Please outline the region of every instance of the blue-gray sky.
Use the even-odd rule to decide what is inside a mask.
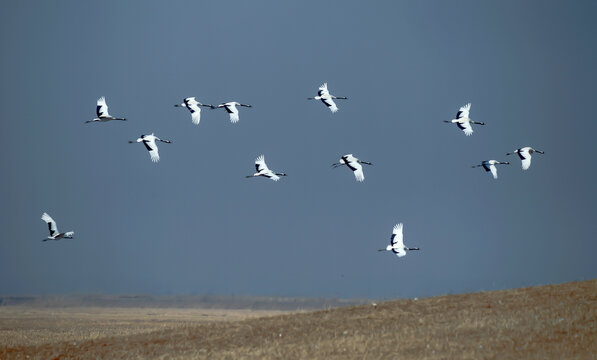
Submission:
[[[596,196],[594,163],[597,4],[592,1],[236,1],[101,1],[13,1],[0,4],[0,28],[2,205],[0,255],[0,294],[84,293],[225,294],[362,297],[379,298],[425,296],[589,279],[597,276],[597,246],[593,234]],[[200,126],[192,125],[188,111],[172,106],[191,95],[208,104],[234,100],[255,105],[241,110],[239,123],[231,124],[224,110],[203,111]],[[423,248],[403,258],[375,251],[387,245],[394,223],[403,222],[406,244]],[[347,152],[375,164],[365,169],[366,182],[358,184],[348,169],[329,167]],[[468,138],[452,124],[445,124],[466,102],[472,102],[471,119],[485,122]],[[334,115],[319,102],[306,100],[325,81],[334,95],[350,97]],[[263,153],[272,169],[290,174],[278,182],[243,178],[254,171],[253,159]],[[143,146],[126,142],[151,132],[174,143],[160,145],[161,162],[153,164]],[[44,210],[51,214],[62,231],[75,230],[76,239],[41,243],[48,230],[39,217]],[[107,98],[111,115],[128,117],[126,123],[83,124],[95,116],[95,102],[100,95]],[[504,154],[524,145],[544,150],[523,173],[518,159]],[[486,159],[509,160],[514,164],[500,167],[498,181],[470,166]]]

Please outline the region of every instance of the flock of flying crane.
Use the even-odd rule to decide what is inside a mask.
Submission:
[[[251,108],[252,105],[235,102],[227,102],[216,106],[209,104],[203,104],[197,101],[195,97],[184,98],[182,105],[177,103],[174,107],[184,107],[190,111],[192,123],[197,125],[200,123],[201,107],[206,107],[212,109],[224,108],[228,114],[232,123],[236,123],[240,120],[238,106]],[[394,226],[389,245],[385,249],[381,249],[377,251],[391,251],[399,257],[406,256],[406,251],[421,250],[417,248],[408,248],[403,241],[403,224],[399,223]],[[472,124],[485,125],[485,123],[473,121],[469,116],[471,104],[469,103],[460,108],[455,119],[449,120],[443,122],[456,124],[468,137],[473,134]],[[336,163],[332,164],[333,169],[345,165],[351,170],[359,183],[364,181],[364,176],[362,164],[371,165],[373,163],[360,160],[351,154],[346,154]],[[142,135],[134,141],[128,143],[143,143],[149,153],[151,161],[156,162],[160,160],[159,153],[156,141],[172,143],[168,140],[163,140],[152,134]],[[258,177],[262,176],[276,181],[287,174],[271,171],[266,164],[264,155],[260,155],[255,161],[256,172],[251,175],[247,175],[246,178]],[[308,98],[308,100],[320,100],[329,108],[332,113],[336,113],[339,109],[333,100],[337,99],[349,99],[345,97],[337,97],[329,93],[326,82],[319,87],[317,96]],[[113,117],[109,114],[105,96],[97,99],[97,117],[85,123],[115,121],[113,120],[126,121],[126,118]],[[74,235],[73,231],[62,233],[58,231],[56,223],[45,211],[40,218],[48,224],[50,235],[43,241],[67,238],[72,239]],[[545,153],[527,146],[515,150],[505,155],[517,154],[521,160],[523,170],[527,170],[530,166],[533,153]],[[496,164],[511,164],[507,162],[502,162],[495,160],[486,160],[472,168],[483,167],[486,172],[491,172],[494,179],[498,178]]]

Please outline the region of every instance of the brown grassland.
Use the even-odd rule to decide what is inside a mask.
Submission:
[[[518,289],[446,296],[415,300],[395,300],[372,305],[351,306],[317,311],[289,313],[243,310],[148,308],[35,308],[21,306],[0,306],[0,359],[258,359],[597,359],[597,280],[586,281]]]

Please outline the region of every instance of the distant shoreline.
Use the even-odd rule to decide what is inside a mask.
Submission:
[[[102,294],[68,294],[64,295],[0,296],[0,307],[9,306],[24,306],[46,308],[80,307],[159,308],[182,308],[221,309],[280,310],[286,311],[301,310],[313,310],[365,304],[372,300],[364,299],[313,298],[258,296],[214,295],[169,295],[161,296],[137,294],[108,295]]]

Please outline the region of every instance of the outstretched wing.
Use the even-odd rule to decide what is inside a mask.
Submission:
[[[337,106],[331,97],[327,87],[327,83],[323,83],[319,88],[318,94],[320,98],[321,101],[330,109],[332,113],[334,113],[338,111],[338,107]]]
[[[144,138],[143,141],[142,141],[146,148],[149,152],[150,156],[152,162],[157,162],[160,160],[158,148],[155,142],[155,137],[150,137],[152,138]]]
[[[393,231],[391,238],[391,241],[392,247],[397,248],[395,247],[402,248],[404,247],[403,240],[403,223],[399,223],[394,226]]]
[[[264,159],[264,155],[260,155],[260,156],[256,158],[255,163],[256,170],[258,173],[261,172],[269,171],[269,169],[266,164]]]
[[[518,154],[521,160],[522,164],[522,170],[526,170],[530,167],[532,155],[531,154],[528,150],[528,148],[523,148],[518,151]]]
[[[364,175],[362,166],[358,161],[358,159],[354,158],[355,160],[348,161],[348,160],[344,158],[345,162],[346,160],[346,165],[352,170],[357,181],[362,182],[364,181]]]
[[[44,212],[41,217],[41,219],[47,223],[49,228],[50,234],[50,236],[53,236],[58,233],[56,222],[46,213]]]
[[[489,170],[491,173],[494,179],[497,179],[498,177],[497,172],[497,168],[494,164],[490,164],[492,165],[489,165]]]
[[[275,181],[277,181],[281,178],[280,177],[270,170],[263,175],[264,176]]]
[[[464,132],[466,136],[468,136],[472,135],[473,131],[472,127],[469,121],[459,121],[455,123],[458,125],[457,126]]]
[[[332,113],[336,113],[338,110],[338,108],[334,101],[330,98],[325,98],[320,100],[330,109]]]
[[[456,115],[456,119],[467,118],[469,118],[469,114],[471,106],[471,103],[468,103],[460,108]]]
[[[189,110],[191,112],[192,122],[197,125],[200,123],[200,114],[201,110],[197,102],[194,97],[190,97],[192,98],[185,98],[184,102],[186,106]]]
[[[97,104],[96,113],[99,118],[105,117],[109,117],[108,108],[105,98],[105,97],[101,96],[97,101]]]
[[[319,88],[318,93],[319,96],[329,96],[329,92],[327,87],[327,83],[323,83]]]
[[[229,113],[230,121],[233,123],[237,123],[239,120],[239,113],[235,103],[233,102],[229,103],[227,103],[225,107],[226,111]]]

